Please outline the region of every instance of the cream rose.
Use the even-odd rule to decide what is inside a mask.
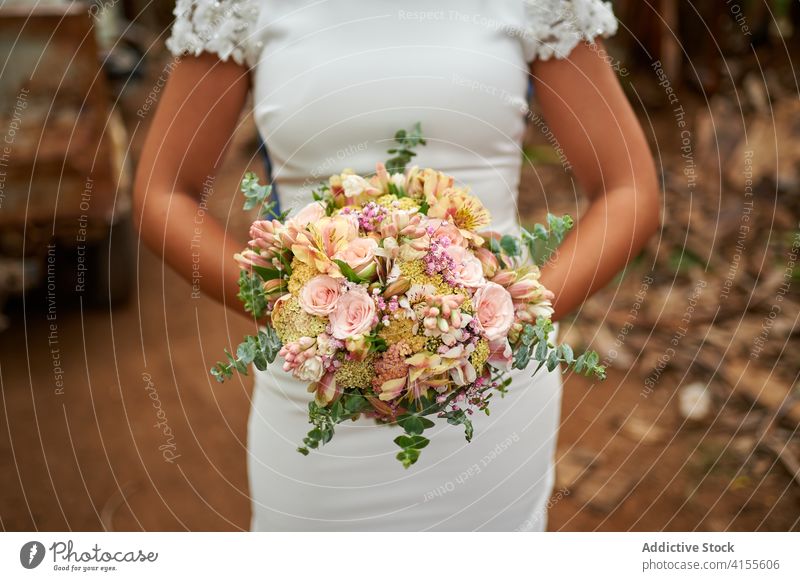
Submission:
[[[490,342],[505,338],[514,320],[514,307],[511,295],[505,288],[493,282],[487,282],[485,286],[478,289],[473,298],[477,319],[486,337]]]
[[[367,237],[360,237],[352,240],[340,251],[333,256],[334,259],[341,260],[348,264],[353,270],[360,274],[368,267],[374,264],[376,253],[378,249],[378,244],[375,239]]]
[[[331,333],[336,339],[343,340],[358,334],[367,334],[371,329],[376,313],[375,303],[364,288],[356,288],[345,293],[340,297],[335,309],[330,316]]]
[[[368,194],[375,194],[379,192],[369,181],[362,177],[354,174],[349,174],[342,181],[342,186],[346,197],[349,198],[355,197],[365,193]]]
[[[370,263],[374,260],[378,248],[378,244],[375,239],[367,237],[360,237],[350,241],[346,247],[337,253],[334,257],[347,263],[351,268],[356,269],[362,268]]]
[[[304,286],[299,294],[298,300],[301,307],[305,311],[310,314],[320,316],[328,316],[333,312],[340,298],[341,292],[340,281],[328,275],[319,275],[310,279]]]
[[[324,372],[323,359],[319,356],[315,355],[308,358],[298,367],[293,372],[293,376],[302,381],[307,382],[314,382],[319,381],[322,377]]]
[[[447,248],[446,252],[453,260],[455,264],[454,273],[456,281],[466,287],[471,288],[477,288],[483,286],[486,282],[483,272],[483,266],[479,259],[463,247],[452,245]]]

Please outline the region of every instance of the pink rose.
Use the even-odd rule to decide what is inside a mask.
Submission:
[[[310,279],[302,289],[299,295],[298,300],[301,307],[309,314],[320,316],[328,316],[333,312],[340,298],[340,282],[336,279],[327,275],[319,275]]]
[[[311,223],[316,222],[325,216],[325,208],[323,204],[315,201],[302,208],[291,220],[299,226],[304,227]]]
[[[335,309],[330,316],[331,332],[336,339],[344,340],[355,335],[367,334],[371,329],[376,313],[375,303],[365,289],[359,287],[344,293],[339,299]]]
[[[491,342],[505,338],[514,320],[514,307],[512,298],[508,291],[501,286],[493,282],[487,282],[485,286],[478,289],[473,298],[473,302],[478,320],[486,338]]]
[[[378,244],[375,239],[368,237],[360,237],[352,240],[341,250],[333,256],[334,259],[341,260],[348,264],[356,273],[365,278],[371,277],[375,270],[375,258],[378,248]]]
[[[463,247],[451,245],[447,248],[446,252],[453,260],[455,264],[454,271],[454,277],[457,282],[468,288],[475,288],[483,286],[486,282],[483,272],[483,266],[480,260],[473,254]]]

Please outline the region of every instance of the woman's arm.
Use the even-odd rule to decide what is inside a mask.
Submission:
[[[198,215],[201,198],[222,162],[226,148],[230,142],[249,90],[249,76],[245,68],[232,62],[223,62],[213,55],[204,54],[198,57],[184,57],[172,72],[149,130],[138,166],[134,187],[134,215],[137,226],[145,243],[183,277],[191,282],[194,269],[199,269],[202,292],[243,313],[237,297],[239,268],[231,257],[241,244],[228,237],[222,226],[207,213]]]
[[[556,294],[554,321],[577,307],[595,291],[602,287],[635,256],[659,225],[660,195],[653,159],[641,127],[611,68],[598,52],[603,46],[598,42],[595,48],[583,42],[564,60],[535,61],[532,67],[536,93],[546,120],[574,169],[577,180],[590,199],[590,206],[560,247],[557,258],[543,268],[542,283]]]

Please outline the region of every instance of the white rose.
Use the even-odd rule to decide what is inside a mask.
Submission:
[[[342,186],[346,197],[350,198],[358,196],[366,192],[372,192],[376,190],[365,178],[354,174],[351,174],[346,176],[342,182]]]
[[[315,355],[305,360],[302,364],[293,371],[293,376],[302,381],[311,382],[319,381],[322,377],[324,371],[322,358]]]

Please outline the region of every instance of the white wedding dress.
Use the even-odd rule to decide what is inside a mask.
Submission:
[[[434,2],[419,0],[247,0],[232,2],[178,0],[169,48],[175,54],[210,52],[252,68],[255,121],[269,148],[282,207],[295,208],[310,201],[310,187],[346,167],[369,174],[387,156],[395,130],[421,122],[427,146],[419,148],[415,163],[452,174],[480,197],[491,212],[494,230],[511,233],[517,230],[517,198],[531,60],[564,57],[581,41],[615,33],[617,24],[609,4],[598,0],[457,0]],[[515,372],[509,395],[494,398],[491,416],[475,415],[475,439],[467,444],[462,429],[440,422],[430,432],[431,442],[416,465],[405,471],[395,458],[398,429],[363,420],[338,427],[333,441],[305,458],[295,450],[308,430],[306,386],[286,374],[277,363],[256,376],[248,434],[253,530],[545,530],[547,504],[554,482],[553,458],[560,417],[561,379],[558,373]]]

